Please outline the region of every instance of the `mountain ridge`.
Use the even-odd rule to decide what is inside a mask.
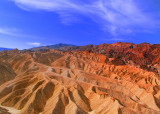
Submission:
[[[66,44],[60,43],[58,44],[50,45],[38,47],[32,48],[28,50],[37,51],[42,51],[46,49],[58,49],[62,47],[70,47],[70,46],[74,47],[76,45]]]
[[[10,48],[6,48],[0,47],[0,51],[9,50],[13,50]]]
[[[92,52],[96,54],[102,54],[106,56],[108,57],[106,58],[113,58],[112,61],[109,61],[108,59],[108,63],[113,63],[118,65],[127,64],[133,64],[141,68],[151,70],[157,72],[159,72],[160,71],[158,65],[157,67],[157,63],[160,63],[160,57],[158,53],[160,53],[160,44],[150,44],[145,42],[145,43],[136,44],[132,43],[120,42],[115,42],[117,43],[109,44],[104,43],[99,45],[95,45],[95,46],[91,44],[92,45],[80,46],[76,46],[60,47],[56,49],[56,50],[64,52],[72,52],[85,51]],[[45,49],[43,51],[47,50],[49,49]]]
[[[53,49],[48,49],[40,51],[21,51],[16,49],[8,51],[4,51],[0,52],[0,66],[4,68],[0,70],[0,79],[2,80],[0,83],[0,111],[9,110],[9,107],[13,107],[17,114],[56,114],[54,113],[63,114],[79,113],[84,114],[97,114],[101,113],[116,114],[134,114],[138,113],[147,114],[160,114],[160,64],[160,49],[159,45],[141,44],[131,44],[117,43],[115,44],[103,44],[95,46],[91,45],[77,48],[71,51],[61,51]]]

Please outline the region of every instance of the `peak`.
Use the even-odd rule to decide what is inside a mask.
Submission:
[[[145,42],[143,43],[137,44],[140,45],[150,45],[150,43]]]
[[[125,44],[123,45],[128,44],[132,44],[134,43],[126,42],[118,42],[114,43],[114,45],[121,44]]]
[[[114,44],[122,44],[124,42],[117,42]]]
[[[150,46],[152,44],[148,43],[144,42],[144,43],[137,44],[138,47],[146,46]]]
[[[100,46],[107,46],[109,44],[104,43],[102,44],[98,45]]]

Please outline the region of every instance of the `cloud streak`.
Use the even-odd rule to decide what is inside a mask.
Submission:
[[[7,27],[0,27],[0,35],[10,36],[14,38],[15,37],[23,38],[27,38],[38,39],[42,37],[26,34],[22,32],[24,31],[22,30],[17,28]]]
[[[64,24],[68,24],[75,20],[76,20],[76,15],[82,15],[90,18],[101,25],[103,29],[109,32],[114,36],[116,36],[119,34],[128,34],[139,31],[142,29],[145,31],[147,31],[151,30],[155,28],[158,22],[159,21],[155,18],[151,18],[149,14],[145,12],[137,5],[136,0],[90,0],[82,1],[76,0],[78,1],[72,0],[12,0],[14,1],[16,5],[25,10],[43,10],[55,12],[59,14]]]
[[[15,28],[11,28],[1,27],[0,30],[0,34],[12,36],[17,36],[17,33],[19,30]]]
[[[40,46],[42,44],[38,42],[29,42],[25,44],[28,44],[26,45],[36,46]]]

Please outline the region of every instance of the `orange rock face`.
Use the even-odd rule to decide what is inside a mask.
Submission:
[[[97,49],[96,52],[90,50],[84,51],[63,52],[54,50],[48,50],[41,52],[32,52],[28,51],[24,52],[16,51],[15,52],[9,51],[0,53],[0,79],[1,77],[0,86],[0,112],[8,112],[18,114],[18,113],[25,114],[75,114],[79,113],[86,114],[135,114],[139,113],[142,114],[160,114],[160,87],[159,72],[160,68],[158,56],[159,55],[157,46],[151,46],[148,44],[140,44],[140,45],[116,43],[111,45],[105,44],[92,48]],[[151,61],[151,63],[140,64],[136,63],[132,57],[132,54],[136,54],[136,58],[145,58],[145,61]],[[116,56],[117,49],[124,53],[129,52],[126,58],[122,56]],[[109,50],[110,52],[107,51],[103,54],[97,54],[98,49],[102,49]],[[148,56],[149,52],[152,52],[153,57]],[[146,49],[141,50],[142,46],[146,46]],[[109,47],[111,48],[115,47],[112,53]],[[130,56],[132,60],[125,60]],[[147,51],[146,57],[142,55]],[[113,54],[109,56],[108,57],[107,53]],[[153,60],[157,63],[152,64]],[[109,45],[108,49],[104,47]],[[133,45],[133,49],[129,48]]]

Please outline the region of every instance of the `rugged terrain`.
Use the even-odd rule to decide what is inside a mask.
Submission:
[[[0,52],[0,105],[0,112],[28,114],[76,114],[74,113],[81,114],[132,114],[159,114],[160,112],[160,61],[160,45],[152,45],[145,43],[141,44],[123,43],[118,42],[114,44],[103,44],[96,46],[91,45],[78,47],[63,47],[57,50],[48,49],[41,51],[26,50],[26,51],[13,50]]]

